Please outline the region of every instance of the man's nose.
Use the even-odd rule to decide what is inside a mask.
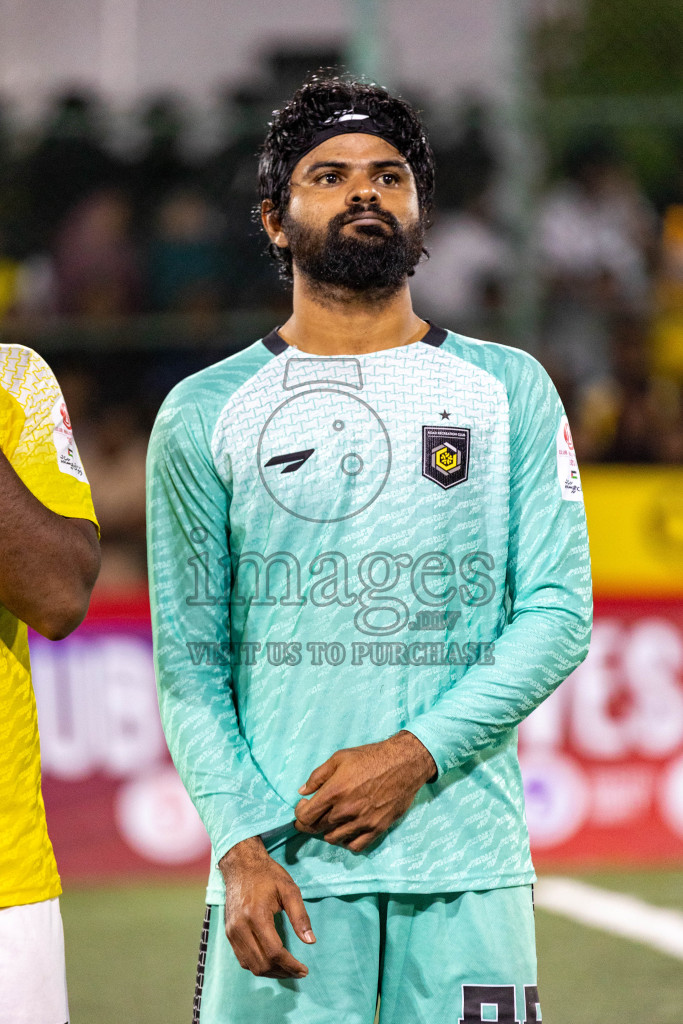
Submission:
[[[366,182],[357,182],[352,185],[347,194],[347,204],[352,205],[362,203],[375,204],[379,204],[381,197],[379,191],[373,182],[370,181]]]

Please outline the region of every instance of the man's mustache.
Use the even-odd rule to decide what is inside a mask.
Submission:
[[[394,232],[400,232],[401,228],[400,224],[396,217],[388,211],[375,206],[364,206],[359,204],[351,207],[346,211],[337,215],[330,220],[329,227],[331,231],[337,230],[361,216],[370,214],[390,226]]]

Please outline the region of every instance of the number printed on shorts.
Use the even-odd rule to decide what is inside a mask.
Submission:
[[[522,1022],[517,1020],[516,1011],[515,985],[463,985],[463,1016],[457,1024],[488,1024],[492,1022],[499,1024],[541,1024],[537,986],[524,986],[525,1004],[525,1016]]]

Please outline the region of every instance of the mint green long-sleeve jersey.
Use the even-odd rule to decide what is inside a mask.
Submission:
[[[583,499],[569,426],[554,386],[540,364],[523,351],[466,338],[433,326],[419,342],[356,356],[311,356],[286,343],[277,332],[176,385],[165,401],[154,425],[148,456],[148,545],[156,671],[161,717],[172,758],[210,836],[213,852],[207,902],[225,899],[217,862],[235,843],[258,834],[308,897],[365,892],[441,892],[527,884],[534,879],[517,754],[517,726],[586,657],[592,620],[590,567]],[[420,789],[410,809],[362,854],[293,831],[297,789],[334,751],[384,739],[403,729],[413,732],[433,755],[438,776]]]

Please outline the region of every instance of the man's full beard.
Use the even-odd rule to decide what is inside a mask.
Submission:
[[[373,215],[380,217],[390,228],[389,232],[378,225],[364,225],[356,229],[354,235],[342,235],[342,229],[354,215],[364,212],[363,207],[353,207],[331,219],[325,232],[316,231],[285,214],[283,222],[294,264],[306,277],[322,286],[330,286],[366,296],[388,297],[398,292],[419,261],[423,250],[424,228],[420,220],[414,221],[404,229],[393,215],[386,211],[371,211]]]

